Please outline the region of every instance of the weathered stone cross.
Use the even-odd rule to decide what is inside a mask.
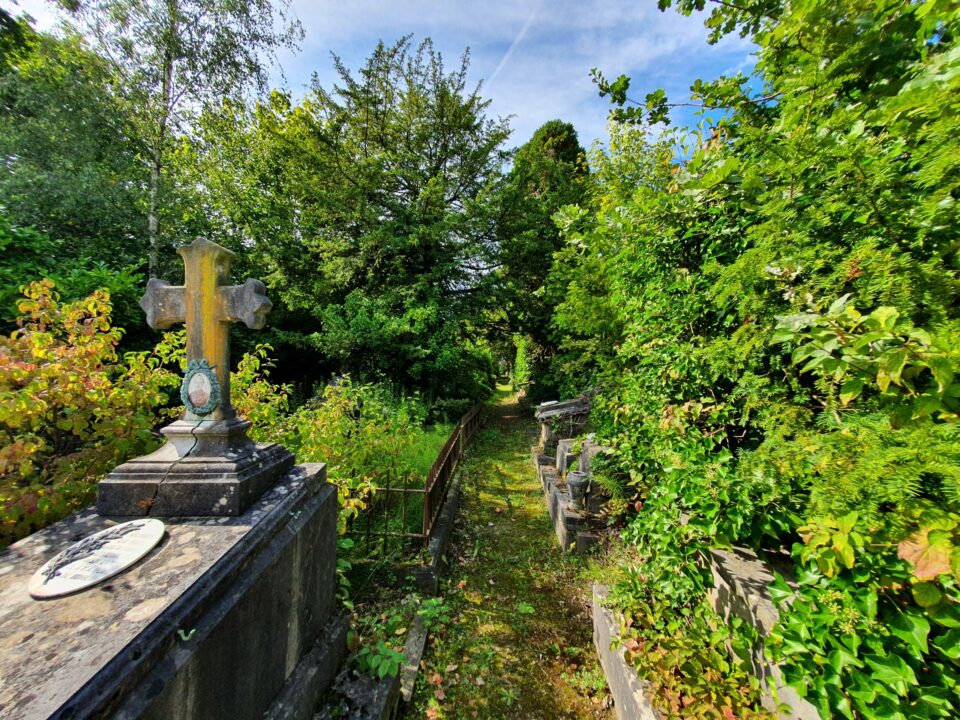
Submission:
[[[180,418],[160,430],[168,442],[151,454],[129,460],[110,473],[98,486],[97,511],[103,515],[204,516],[240,515],[295,463],[292,453],[277,443],[256,444],[246,436],[250,421],[238,417],[230,402],[229,323],[241,321],[254,330],[262,328],[272,305],[261,282],[250,278],[240,286],[228,286],[229,269],[234,253],[202,238],[178,250],[185,263],[185,285],[173,286],[163,280],[151,279],[141,303],[151,327],[164,330],[179,322],[186,322],[188,367],[180,392],[187,412]]]
[[[185,322],[187,337],[186,349],[188,364],[181,395],[187,410],[186,419],[228,420],[236,415],[230,400],[229,323],[242,321],[251,329],[262,329],[272,306],[262,282],[253,278],[238,286],[228,286],[230,265],[235,253],[207,240],[198,237],[193,243],[178,250],[185,264],[185,286],[173,286],[164,280],[150,279],[140,305],[146,314],[148,326],[155,329],[167,329],[176,323]]]

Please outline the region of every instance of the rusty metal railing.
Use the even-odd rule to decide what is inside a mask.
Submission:
[[[429,539],[434,525],[442,507],[449,485],[460,459],[473,437],[479,424],[480,405],[476,405],[463,416],[443,447],[428,474],[425,486],[425,500],[423,508],[423,536],[425,541]]]
[[[390,469],[381,477],[366,509],[348,527],[347,534],[365,545],[368,551],[380,544],[383,557],[396,545],[402,554],[409,549],[423,547],[429,540],[457,466],[476,431],[480,420],[480,406],[476,405],[467,412],[453,429],[428,473],[425,484],[420,485],[419,479],[407,472],[397,473]],[[422,516],[419,526],[412,525],[418,514]]]

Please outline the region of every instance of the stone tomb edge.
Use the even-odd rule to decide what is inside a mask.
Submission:
[[[13,720],[43,718],[190,718],[246,720],[263,716],[282,692],[289,697],[288,682],[304,657],[336,668],[345,653],[341,622],[335,617],[337,504],[335,488],[326,482],[324,465],[297,465],[243,514],[235,517],[165,518],[167,533],[162,543],[135,566],[89,590],[53,600],[37,601],[27,595],[27,581],[38,567],[73,542],[125,518],[104,518],[87,509],[16,543],[0,553],[0,716]],[[316,647],[325,648],[318,659]]]

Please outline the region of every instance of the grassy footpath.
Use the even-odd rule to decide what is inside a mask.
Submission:
[[[425,655],[411,707],[405,717],[434,720],[460,718],[542,720],[614,718],[592,644],[587,562],[560,554],[528,451],[537,434],[530,412],[520,410],[514,396],[504,394],[498,404],[487,409],[487,419],[463,468],[464,500],[449,556],[453,568],[445,583],[442,616]]]

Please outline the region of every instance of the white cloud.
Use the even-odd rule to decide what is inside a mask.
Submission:
[[[287,82],[296,94],[303,92],[314,72],[325,87],[336,81],[329,53],[337,53],[351,69],[363,63],[379,38],[389,43],[411,32],[417,41],[429,36],[447,59],[458,58],[465,48],[471,48],[471,78],[484,81],[483,94],[491,99],[491,114],[513,117],[513,144],[524,143],[538,126],[554,117],[573,122],[584,145],[604,136],[609,103],[599,97],[588,73],[595,66],[611,79],[624,72],[632,78],[630,95],[638,99],[657,87],[666,87],[669,97],[683,100],[690,84],[696,77],[713,78],[733,68],[750,68],[751,45],[737,37],[728,37],[715,46],[707,45],[703,16],[685,17],[673,11],[658,12],[654,0],[487,0],[478,3],[459,0],[294,0],[293,9],[307,31],[299,54],[282,53],[279,59]],[[43,29],[53,26],[55,14],[45,0],[14,0],[14,12],[18,5],[36,18]]]
[[[351,2],[294,2],[307,35],[301,56],[282,59],[294,90],[306,83],[314,71],[323,85],[334,81],[328,54],[336,51],[352,68],[361,64],[379,38],[389,42],[411,32],[419,39],[430,36],[448,58],[471,47],[471,76],[484,82],[484,94],[492,99],[491,112],[503,116],[512,115],[513,144],[525,142],[539,125],[555,117],[575,123],[584,145],[604,136],[608,106],[588,77],[593,66],[612,78],[622,73],[632,76],[632,95],[641,98],[647,93],[663,85],[674,98],[684,94],[695,77],[717,77],[726,68],[739,66],[750,52],[749,44],[735,37],[709,47],[702,17],[684,17],[674,12],[659,13],[652,0],[555,0],[549,3],[494,0],[478,3],[424,0],[403,3],[371,0]]]

